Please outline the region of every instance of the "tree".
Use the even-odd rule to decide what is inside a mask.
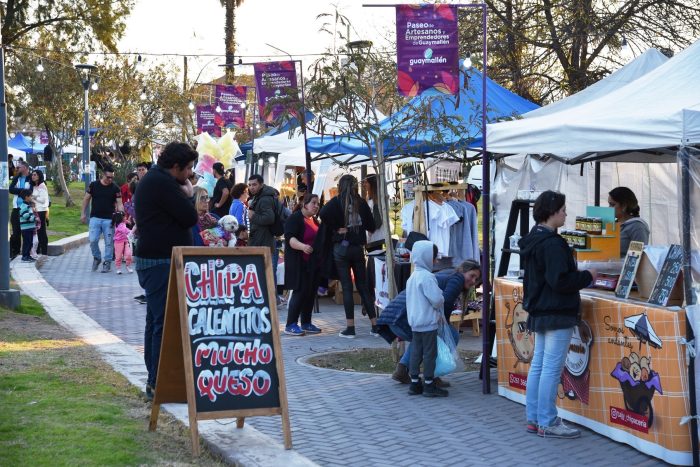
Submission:
[[[234,58],[236,47],[236,37],[235,16],[236,8],[240,6],[244,0],[220,0],[221,4],[225,9],[225,37],[226,73],[226,84],[234,84],[235,79]]]
[[[642,0],[622,2],[614,0],[484,0],[489,9],[489,74],[496,80],[526,98],[542,103],[579,91],[592,84],[623,64],[625,58],[620,55],[624,40],[636,53],[651,47],[666,51],[683,49],[700,33],[700,4],[695,0]],[[460,31],[463,52],[481,50],[481,39],[474,33],[473,22],[463,22]]]
[[[125,30],[125,21],[131,10],[134,0],[8,0],[0,5],[0,12],[2,16],[2,37],[4,46],[12,46],[27,37],[33,36],[38,31],[47,31],[70,46],[89,45],[95,40],[111,51],[117,51],[116,43]]]
[[[386,158],[383,152],[384,142],[389,141],[399,155],[409,152],[407,144],[415,138],[430,133],[433,137],[432,142],[436,144],[447,143],[448,136],[456,134],[465,135],[465,140],[477,133],[480,128],[475,128],[475,121],[468,122],[444,112],[431,112],[433,105],[454,106],[454,96],[436,97],[432,100],[414,99],[408,102],[396,94],[396,66],[389,51],[375,49],[366,41],[359,41],[340,48],[337,55],[329,50],[312,65],[313,73],[306,84],[307,96],[306,104],[314,109],[318,119],[313,130],[330,138],[336,136],[327,132],[326,125],[329,121],[342,121],[347,123],[346,133],[358,138],[369,151],[369,158],[378,176],[379,208],[385,219],[389,219],[389,200],[387,190]],[[383,109],[390,114],[400,104],[409,110],[391,118],[387,126],[379,127],[377,109]],[[391,297],[395,295],[393,248],[388,247],[386,263]],[[390,222],[382,222],[385,245],[391,245]],[[336,21],[342,21],[342,25],[349,24],[347,17],[335,14]],[[346,39],[342,33],[338,33],[341,41]],[[338,55],[348,57],[344,61]],[[296,115],[301,115],[297,107]]]

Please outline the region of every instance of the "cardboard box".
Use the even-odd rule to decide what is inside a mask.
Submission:
[[[642,300],[648,300],[658,276],[658,273],[645,253],[643,253],[641,259],[635,278],[638,288],[638,298]],[[667,303],[668,306],[680,306],[683,302],[683,273],[681,271]]]

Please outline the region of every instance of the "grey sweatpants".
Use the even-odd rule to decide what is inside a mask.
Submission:
[[[437,355],[437,330],[425,332],[412,332],[410,364],[409,373],[412,379],[416,379],[420,373],[420,368],[421,360],[423,363],[423,376],[426,381],[433,381]]]

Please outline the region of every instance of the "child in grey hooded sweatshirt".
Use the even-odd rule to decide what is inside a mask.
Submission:
[[[412,344],[409,372],[411,383],[409,390],[410,395],[422,394],[427,397],[444,397],[448,395],[448,391],[437,387],[434,380],[434,376],[437,354],[437,332],[440,319],[444,319],[443,314],[444,298],[436,278],[432,272],[432,266],[437,253],[437,248],[431,241],[419,241],[414,244],[411,256],[415,269],[408,279],[406,290],[407,318],[412,330]],[[423,363],[423,374],[425,381],[424,387],[419,379],[421,359]]]

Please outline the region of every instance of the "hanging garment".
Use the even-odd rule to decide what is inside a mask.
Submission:
[[[450,231],[450,241],[449,254],[453,259],[453,264],[458,265],[465,260],[470,259],[479,261],[479,253],[478,234],[476,209],[469,202],[454,200],[450,200],[446,202],[455,212],[461,220],[451,226]]]

